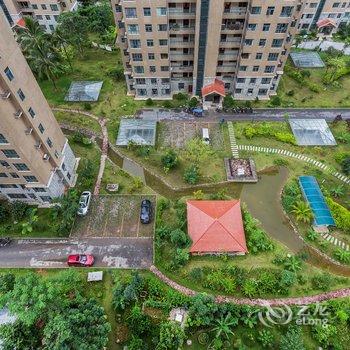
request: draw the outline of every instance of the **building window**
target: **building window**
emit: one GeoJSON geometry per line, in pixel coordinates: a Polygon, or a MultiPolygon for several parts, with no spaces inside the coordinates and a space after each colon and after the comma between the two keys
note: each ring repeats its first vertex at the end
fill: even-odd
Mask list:
{"type": "Polygon", "coordinates": [[[147,47],[153,47],[154,45],[153,39],[147,39],[146,43],[147,47]]]}
{"type": "Polygon", "coordinates": [[[145,89],[137,89],[137,94],[140,96],[146,96],[147,94],[147,90],[145,89]]]}
{"type": "Polygon", "coordinates": [[[275,10],[275,7],[274,6],[270,6],[267,8],[266,15],[273,15],[275,10]]]}
{"type": "Polygon", "coordinates": [[[19,171],[29,171],[29,170],[28,166],[24,163],[15,163],[13,164],[15,168],[19,171]]]}
{"type": "Polygon", "coordinates": [[[253,31],[255,31],[257,26],[258,25],[254,23],[250,23],[249,25],[248,23],[248,30],[253,31]]]}
{"type": "Polygon", "coordinates": [[[236,95],[237,94],[241,94],[242,93],[242,89],[238,88],[236,89],[235,90],[236,95]]]}
{"type": "Polygon", "coordinates": [[[51,202],[51,200],[52,200],[50,196],[40,196],[41,200],[45,202],[51,202]]]}
{"type": "Polygon", "coordinates": [[[144,78],[136,78],[136,84],[140,85],[144,85],[146,83],[144,78]]]}
{"type": "Polygon", "coordinates": [[[263,23],[263,27],[262,30],[265,31],[269,31],[270,29],[270,24],[269,23],[265,23],[264,25],[263,23]]]}
{"type": "Polygon", "coordinates": [[[56,4],[50,4],[50,7],[52,11],[58,11],[58,5],[56,4]]]}
{"type": "Polygon", "coordinates": [[[150,60],[154,60],[155,58],[155,54],[153,53],[149,53],[148,56],[149,61],[150,60]]]}
{"type": "Polygon", "coordinates": [[[24,199],[28,197],[24,194],[10,193],[6,195],[8,196],[8,197],[12,199],[24,199]]]}
{"type": "Polygon", "coordinates": [[[164,46],[168,45],[168,40],[166,39],[159,39],[159,44],[160,46],[164,46]]]}
{"type": "Polygon", "coordinates": [[[1,133],[0,134],[0,144],[8,144],[8,142],[4,135],[1,133]]]}
{"type": "Polygon", "coordinates": [[[38,9],[38,6],[35,4],[30,5],[32,6],[32,9],[38,9]]]}
{"type": "Polygon", "coordinates": [[[59,158],[59,154],[57,150],[55,150],[54,154],[56,158],[59,158]]]}
{"type": "Polygon", "coordinates": [[[156,9],[157,12],[157,16],[166,16],[167,14],[167,8],[165,7],[160,7],[156,9]]]}
{"type": "Polygon", "coordinates": [[[247,70],[247,66],[240,66],[239,69],[241,71],[246,71],[247,70]]]}
{"type": "Polygon", "coordinates": [[[53,147],[53,143],[51,139],[49,138],[47,138],[46,142],[49,147],[52,148],[53,147]]]}
{"type": "Polygon", "coordinates": [[[271,80],[271,78],[263,78],[262,77],[261,84],[270,84],[271,80]]]}
{"type": "Polygon", "coordinates": [[[247,46],[251,46],[253,43],[253,39],[245,39],[244,44],[247,46]]]}
{"type": "Polygon", "coordinates": [[[71,177],[71,175],[68,171],[67,173],[67,177],[70,181],[71,177]]]}
{"type": "Polygon", "coordinates": [[[45,15],[46,20],[51,20],[51,19],[50,15],[45,15]]]}
{"type": "Polygon", "coordinates": [[[22,90],[20,89],[18,89],[17,93],[19,97],[23,102],[25,98],[25,96],[22,90]]]}
{"type": "Polygon", "coordinates": [[[152,32],[153,31],[152,26],[152,24],[146,24],[145,27],[145,31],[148,32],[152,32]]]}
{"type": "Polygon", "coordinates": [[[38,193],[36,192],[46,192],[46,189],[41,187],[35,187],[33,188],[34,192],[38,193]]]}
{"type": "Polygon", "coordinates": [[[272,44],[271,46],[275,48],[282,47],[283,43],[283,39],[273,39],[272,44]]]}
{"type": "Polygon", "coordinates": [[[260,47],[264,47],[266,44],[266,39],[260,39],[259,41],[259,45],[260,47]]]}
{"type": "Polygon", "coordinates": [[[276,32],[277,33],[286,33],[288,26],[288,24],[286,23],[278,23],[276,29],[275,33],[276,32]]]}
{"type": "Polygon", "coordinates": [[[136,24],[131,24],[129,25],[128,26],[128,33],[131,34],[139,34],[139,26],[136,24]]]}
{"type": "Polygon", "coordinates": [[[250,84],[255,84],[256,82],[256,78],[250,78],[250,84]]]}
{"type": "Polygon", "coordinates": [[[20,158],[16,151],[12,149],[8,149],[6,150],[2,150],[2,151],[7,158],[20,158]]]}
{"type": "Polygon", "coordinates": [[[35,113],[33,109],[32,108],[31,106],[28,110],[28,112],[32,118],[34,118],[36,114],[35,113]]]}
{"type": "Polygon", "coordinates": [[[11,177],[14,178],[19,178],[20,176],[16,173],[10,173],[11,177]]]}
{"type": "Polygon", "coordinates": [[[27,175],[29,176],[23,176],[25,180],[29,183],[39,182],[38,181],[36,177],[32,175],[27,175]]]}
{"type": "Polygon", "coordinates": [[[166,53],[161,53],[161,59],[168,59],[168,54],[166,53]]]}
{"type": "Polygon", "coordinates": [[[167,31],[167,24],[159,24],[158,27],[158,31],[167,31]]]}
{"type": "Polygon", "coordinates": [[[293,6],[283,6],[281,12],[280,16],[283,17],[290,17],[292,14],[292,12],[294,8],[293,6]]]}
{"type": "Polygon", "coordinates": [[[144,67],[142,66],[134,66],[134,69],[135,73],[139,74],[143,74],[144,72],[144,67]]]}
{"type": "Polygon", "coordinates": [[[161,71],[164,72],[168,72],[169,70],[169,66],[161,66],[161,71]]]}
{"type": "Polygon", "coordinates": [[[1,160],[0,163],[1,166],[5,167],[9,167],[10,166],[8,162],[1,160]]]}
{"type": "Polygon", "coordinates": [[[237,83],[245,83],[245,78],[237,78],[237,83]]]}
{"type": "Polygon", "coordinates": [[[130,47],[133,48],[141,48],[141,41],[137,39],[133,39],[131,40],[130,41],[130,47]]]}
{"type": "Polygon", "coordinates": [[[0,174],[0,178],[7,178],[8,177],[6,173],[1,172],[0,174]]]}
{"type": "Polygon", "coordinates": [[[43,18],[43,16],[41,15],[36,15],[37,20],[42,20],[43,18]]]}
{"type": "Polygon", "coordinates": [[[253,66],[252,71],[254,72],[258,72],[259,70],[259,66],[253,66]]]}
{"type": "Polygon", "coordinates": [[[41,4],[42,9],[45,10],[47,9],[47,6],[45,4],[41,4]]]}
{"type": "Polygon", "coordinates": [[[45,130],[42,124],[40,123],[38,127],[39,131],[43,134],[45,130]]]}
{"type": "Polygon", "coordinates": [[[275,68],[275,66],[266,66],[264,72],[267,73],[273,73],[275,68]]]}
{"type": "Polygon", "coordinates": [[[19,187],[15,184],[0,184],[0,188],[17,188],[19,187]]]}
{"type": "Polygon", "coordinates": [[[157,85],[157,79],[155,78],[151,78],[151,84],[155,85],[156,83],[157,85]]]}
{"type": "Polygon", "coordinates": [[[146,7],[148,8],[143,8],[144,17],[145,16],[151,16],[151,8],[146,7]]]}
{"type": "Polygon", "coordinates": [[[258,60],[262,59],[263,54],[261,53],[256,53],[256,57],[254,57],[258,60]]]}
{"type": "Polygon", "coordinates": [[[35,194],[30,193],[29,192],[28,197],[35,200],[36,198],[35,194]]]}
{"type": "Polygon", "coordinates": [[[143,57],[141,53],[133,53],[132,56],[132,60],[138,62],[143,61],[143,57]]]}
{"type": "Polygon", "coordinates": [[[268,61],[277,61],[278,59],[279,54],[277,53],[269,53],[268,57],[268,61]]]}
{"type": "Polygon", "coordinates": [[[12,72],[9,67],[6,67],[4,71],[6,76],[7,76],[7,77],[11,82],[14,78],[14,76],[12,72]]]}
{"type": "Polygon", "coordinates": [[[185,88],[185,84],[183,83],[178,83],[178,89],[181,90],[185,88]]]}
{"type": "Polygon", "coordinates": [[[259,95],[266,95],[268,91],[267,89],[259,89],[258,94],[259,95]]]}
{"type": "Polygon", "coordinates": [[[152,94],[153,96],[157,96],[158,94],[158,89],[154,88],[152,90],[152,94]]]}
{"type": "Polygon", "coordinates": [[[155,73],[156,71],[156,67],[155,66],[151,66],[150,65],[149,70],[151,73],[155,73]]]}
{"type": "Polygon", "coordinates": [[[251,9],[251,14],[260,14],[261,12],[261,7],[259,6],[253,6],[251,9]]]}
{"type": "Polygon", "coordinates": [[[136,8],[125,8],[125,17],[128,18],[137,18],[137,13],[136,8]]]}

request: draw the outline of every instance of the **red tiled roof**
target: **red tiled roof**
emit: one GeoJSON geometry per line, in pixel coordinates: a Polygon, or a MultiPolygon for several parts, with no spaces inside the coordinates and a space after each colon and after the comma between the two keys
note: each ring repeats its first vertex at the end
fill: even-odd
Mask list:
{"type": "Polygon", "coordinates": [[[225,86],[224,82],[216,78],[213,83],[207,85],[202,88],[202,96],[204,97],[213,93],[216,93],[224,97],[225,97],[225,86]]]}
{"type": "Polygon", "coordinates": [[[322,19],[317,22],[317,27],[319,28],[328,27],[326,26],[331,26],[336,27],[336,25],[335,21],[329,18],[324,18],[326,19],[322,19]]]}
{"type": "Polygon", "coordinates": [[[25,22],[24,18],[20,18],[16,23],[15,25],[21,27],[25,28],[25,22]]]}
{"type": "Polygon", "coordinates": [[[225,252],[229,253],[240,252],[247,253],[247,249],[239,200],[221,201],[206,201],[188,200],[187,205],[188,233],[191,238],[193,243],[190,249],[190,253],[208,253],[225,252]]]}

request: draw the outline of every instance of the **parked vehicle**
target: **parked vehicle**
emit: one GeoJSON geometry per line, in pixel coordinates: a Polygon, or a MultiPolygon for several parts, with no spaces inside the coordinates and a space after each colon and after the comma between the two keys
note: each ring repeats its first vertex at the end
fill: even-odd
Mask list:
{"type": "Polygon", "coordinates": [[[209,133],[209,129],[207,128],[202,128],[202,140],[205,144],[209,145],[210,143],[209,133]]]}
{"type": "Polygon", "coordinates": [[[81,195],[80,199],[79,200],[79,207],[77,213],[80,216],[85,216],[88,212],[90,204],[91,198],[91,192],[89,191],[84,191],[81,195]]]}
{"type": "Polygon", "coordinates": [[[5,238],[0,238],[0,247],[4,247],[10,244],[12,240],[12,239],[8,237],[3,237],[5,238]]]}
{"type": "Polygon", "coordinates": [[[141,201],[140,219],[141,223],[144,224],[148,224],[151,222],[152,218],[152,204],[150,200],[145,199],[141,201]]]}
{"type": "Polygon", "coordinates": [[[67,260],[68,266],[85,267],[89,267],[93,266],[94,262],[94,256],[90,254],[76,254],[72,255],[69,255],[67,260]]]}

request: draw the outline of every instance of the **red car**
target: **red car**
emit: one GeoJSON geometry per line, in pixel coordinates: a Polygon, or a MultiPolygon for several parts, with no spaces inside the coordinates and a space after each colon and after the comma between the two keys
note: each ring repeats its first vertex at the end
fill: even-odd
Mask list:
{"type": "Polygon", "coordinates": [[[85,254],[76,254],[74,255],[70,255],[69,254],[67,264],[68,262],[68,266],[87,267],[91,267],[94,263],[94,257],[93,255],[85,254]]]}

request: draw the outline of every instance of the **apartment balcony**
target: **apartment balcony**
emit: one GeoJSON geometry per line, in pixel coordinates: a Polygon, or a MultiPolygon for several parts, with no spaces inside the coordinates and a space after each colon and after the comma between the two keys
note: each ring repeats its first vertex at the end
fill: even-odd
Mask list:
{"type": "Polygon", "coordinates": [[[234,73],[236,69],[237,64],[231,63],[233,64],[224,64],[220,66],[217,66],[217,72],[226,73],[234,73]]]}
{"type": "Polygon", "coordinates": [[[193,72],[194,66],[186,66],[178,64],[171,64],[171,68],[170,69],[172,73],[178,73],[189,72],[193,72]]]}
{"type": "Polygon", "coordinates": [[[188,60],[193,60],[194,58],[194,52],[187,53],[170,51],[170,57],[172,61],[181,60],[179,61],[188,60]]]}
{"type": "Polygon", "coordinates": [[[241,39],[239,38],[236,40],[232,40],[220,41],[219,47],[222,48],[239,48],[241,44],[241,39]]]}
{"type": "Polygon", "coordinates": [[[170,32],[173,32],[179,34],[194,34],[195,32],[195,25],[184,25],[174,24],[170,24],[170,32]]]}
{"type": "Polygon", "coordinates": [[[240,22],[235,22],[237,23],[223,23],[221,28],[222,34],[237,34],[242,32],[244,27],[244,24],[240,22]]]}
{"type": "Polygon", "coordinates": [[[169,8],[168,11],[168,16],[170,19],[195,18],[196,14],[196,10],[193,8],[182,8],[178,7],[180,8],[169,8]]]}
{"type": "Polygon", "coordinates": [[[221,60],[227,60],[236,59],[238,56],[238,51],[231,51],[233,52],[222,53],[218,55],[218,59],[221,60]]]}
{"type": "Polygon", "coordinates": [[[185,41],[181,39],[170,39],[169,43],[171,47],[178,48],[183,48],[194,47],[195,43],[195,41],[193,40],[185,41]]]}
{"type": "Polygon", "coordinates": [[[247,7],[242,7],[232,6],[229,8],[225,8],[224,11],[224,18],[230,18],[234,16],[234,17],[241,16],[245,16],[247,13],[247,7]]]}

